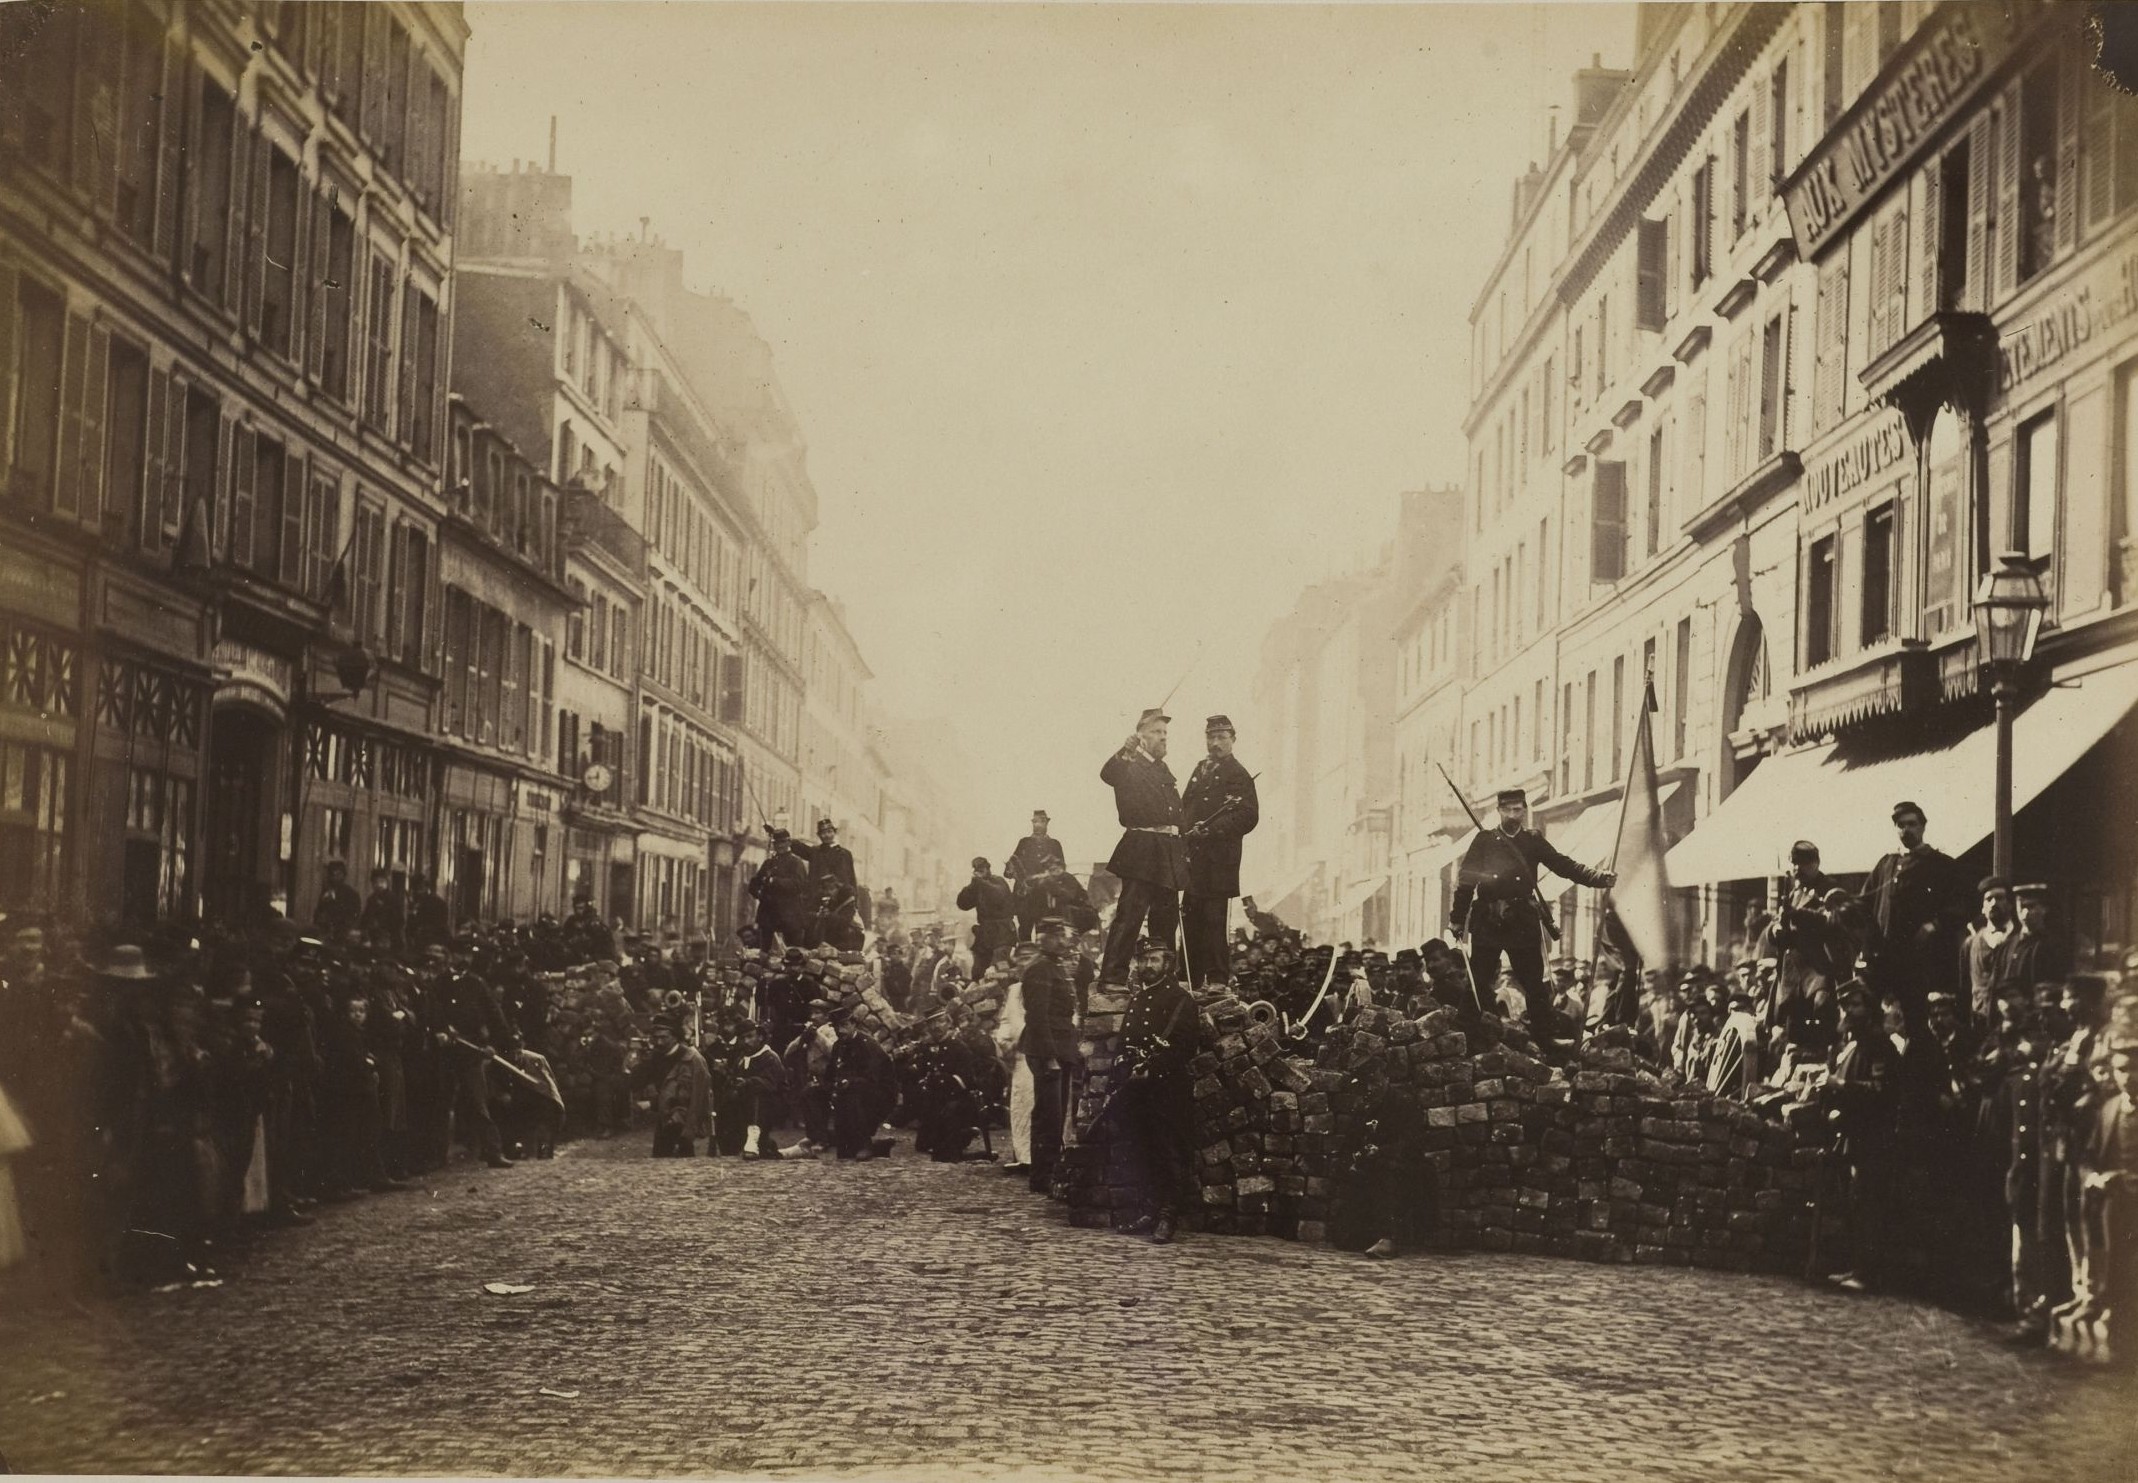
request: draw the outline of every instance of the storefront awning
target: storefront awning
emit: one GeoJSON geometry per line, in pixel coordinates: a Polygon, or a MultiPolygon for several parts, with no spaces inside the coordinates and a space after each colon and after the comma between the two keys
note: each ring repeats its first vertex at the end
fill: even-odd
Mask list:
{"type": "MultiPolygon", "coordinates": [[[[1789,844],[1801,837],[1817,844],[1828,873],[1862,874],[1895,845],[1890,813],[1894,803],[1909,798],[1925,809],[1930,843],[1949,854],[1960,855],[1989,836],[1994,826],[1995,727],[1986,725],[1943,747],[1862,764],[1840,758],[1833,743],[1769,758],[1668,855],[1669,882],[1679,887],[1776,874],[1786,869],[1789,844]]],[[[2014,719],[2013,804],[2015,811],[2031,803],[2138,705],[2138,663],[2125,663],[2049,690],[2014,719]]]]}

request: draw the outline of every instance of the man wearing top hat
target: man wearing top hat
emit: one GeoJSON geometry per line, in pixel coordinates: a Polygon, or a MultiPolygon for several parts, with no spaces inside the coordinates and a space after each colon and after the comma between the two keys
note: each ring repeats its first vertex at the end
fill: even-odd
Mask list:
{"type": "Polygon", "coordinates": [[[1183,795],[1183,842],[1188,877],[1181,915],[1188,973],[1195,986],[1229,978],[1228,928],[1229,900],[1238,895],[1243,836],[1255,828],[1260,816],[1254,779],[1233,755],[1236,733],[1230,718],[1219,713],[1206,719],[1206,756],[1193,769],[1183,795]]]}
{"type": "Polygon", "coordinates": [[[1469,943],[1471,972],[1479,995],[1488,995],[1498,976],[1502,954],[1521,989],[1534,1019],[1544,1001],[1543,918],[1537,884],[1540,867],[1587,887],[1604,888],[1616,882],[1615,872],[1592,869],[1566,857],[1535,831],[1528,831],[1526,791],[1508,787],[1497,794],[1499,825],[1474,837],[1465,853],[1453,902],[1454,934],[1469,943]]]}
{"type": "Polygon", "coordinates": [[[1125,832],[1107,864],[1110,872],[1122,882],[1114,917],[1106,937],[1099,977],[1104,985],[1126,987],[1136,944],[1147,924],[1153,940],[1173,942],[1179,923],[1179,894],[1188,877],[1181,837],[1182,805],[1175,777],[1165,763],[1169,717],[1158,707],[1142,711],[1135,731],[1101,768],[1101,779],[1114,789],[1118,821],[1125,832]]]}
{"type": "Polygon", "coordinates": [[[1033,899],[1036,883],[1067,869],[1062,845],[1049,834],[1050,819],[1046,810],[1034,810],[1031,816],[1031,832],[1017,842],[1005,863],[1003,875],[1016,891],[1018,941],[1030,941],[1035,923],[1050,912],[1033,899]]]}
{"type": "Polygon", "coordinates": [[[1929,992],[1950,987],[1960,962],[1961,935],[1977,904],[1973,883],[1956,860],[1925,843],[1927,816],[1918,804],[1905,800],[1895,805],[1890,816],[1898,834],[1898,849],[1879,859],[1868,876],[1862,894],[1868,918],[1864,947],[1869,987],[1878,994],[1895,992],[1912,1034],[1920,1033],[1929,992]]]}

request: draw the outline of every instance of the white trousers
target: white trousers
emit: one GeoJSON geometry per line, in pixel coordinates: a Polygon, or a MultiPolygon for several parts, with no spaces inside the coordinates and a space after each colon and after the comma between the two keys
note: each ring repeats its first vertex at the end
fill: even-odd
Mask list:
{"type": "Polygon", "coordinates": [[[1031,1129],[1035,1097],[1033,1073],[1024,1056],[1020,1053],[1013,1056],[1010,1080],[1008,1115],[1013,1163],[1029,1164],[1032,1158],[1031,1129]]]}

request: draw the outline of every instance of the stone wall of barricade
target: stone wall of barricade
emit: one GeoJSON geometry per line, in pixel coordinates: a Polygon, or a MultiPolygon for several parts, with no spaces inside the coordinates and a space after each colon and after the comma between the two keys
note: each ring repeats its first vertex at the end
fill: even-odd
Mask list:
{"type": "MultiPolygon", "coordinates": [[[[1517,1039],[1477,1045],[1502,1029],[1473,1019],[1468,1034],[1448,1009],[1410,1019],[1391,1009],[1371,1009],[1328,1033],[1311,1055],[1233,1000],[1207,1010],[1205,1047],[1194,1063],[1194,1224],[1208,1232],[1329,1241],[1379,1180],[1411,1199],[1412,1244],[1747,1271],[1804,1271],[1816,1218],[1837,1238],[1840,1200],[1818,1200],[1824,1156],[1813,1140],[1823,1119],[1798,1103],[1758,1109],[1667,1083],[1622,1045],[1591,1044],[1564,1068],[1546,1064],[1517,1039]]],[[[1078,1138],[1060,1163],[1054,1189],[1077,1225],[1127,1225],[1142,1204],[1133,1163],[1110,1119],[1092,1126],[1115,1086],[1118,1018],[1096,1005],[1085,1023],[1089,1054],[1076,1120],[1078,1138]]]]}

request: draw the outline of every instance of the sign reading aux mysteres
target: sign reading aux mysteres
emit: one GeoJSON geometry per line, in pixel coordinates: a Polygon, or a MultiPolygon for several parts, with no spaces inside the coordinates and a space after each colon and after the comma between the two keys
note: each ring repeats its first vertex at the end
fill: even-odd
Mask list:
{"type": "Polygon", "coordinates": [[[1948,0],[1922,25],[1783,185],[1784,200],[1801,257],[1814,258],[1915,159],[1918,153],[1957,114],[1975,88],[2012,49],[2018,28],[2039,5],[1983,3],[1979,0],[1948,0]]]}

